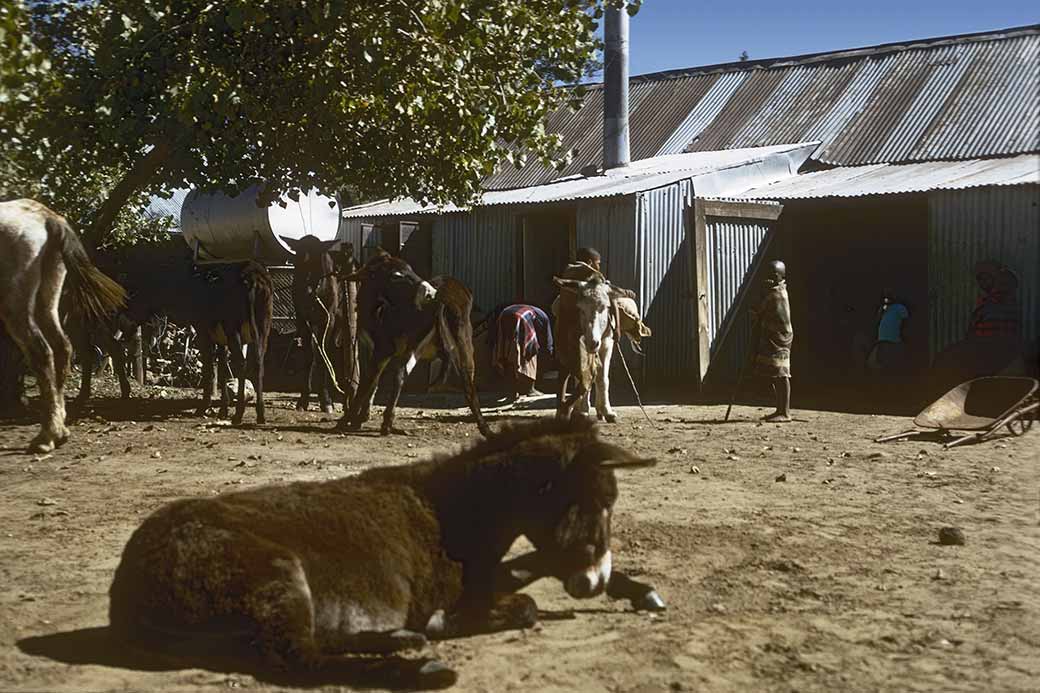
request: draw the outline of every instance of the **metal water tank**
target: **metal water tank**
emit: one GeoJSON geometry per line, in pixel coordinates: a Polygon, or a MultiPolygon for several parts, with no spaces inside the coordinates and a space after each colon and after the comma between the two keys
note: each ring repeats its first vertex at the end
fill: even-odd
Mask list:
{"type": "Polygon", "coordinates": [[[184,239],[196,254],[198,261],[238,261],[254,259],[268,263],[282,263],[294,254],[281,237],[300,238],[310,233],[322,240],[336,240],[340,224],[340,208],[334,198],[322,195],[315,190],[300,195],[295,202],[286,197],[282,198],[285,208],[276,203],[266,207],[257,207],[256,200],[261,186],[257,183],[233,198],[220,193],[206,193],[196,190],[189,193],[185,199],[181,211],[181,226],[184,239]]]}

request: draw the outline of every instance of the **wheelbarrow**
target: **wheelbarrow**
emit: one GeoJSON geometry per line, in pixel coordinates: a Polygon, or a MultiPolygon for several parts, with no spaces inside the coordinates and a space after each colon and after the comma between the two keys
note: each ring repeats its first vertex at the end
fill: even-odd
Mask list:
{"type": "Polygon", "coordinates": [[[1034,378],[994,376],[977,378],[958,385],[920,412],[914,420],[915,429],[894,435],[877,438],[874,442],[884,442],[912,437],[929,432],[920,429],[937,429],[948,448],[970,441],[981,441],[1005,427],[1012,435],[1021,436],[1031,428],[1040,408],[1040,398],[1037,394],[1039,383],[1034,378]],[[968,432],[959,436],[954,432],[968,432]]]}

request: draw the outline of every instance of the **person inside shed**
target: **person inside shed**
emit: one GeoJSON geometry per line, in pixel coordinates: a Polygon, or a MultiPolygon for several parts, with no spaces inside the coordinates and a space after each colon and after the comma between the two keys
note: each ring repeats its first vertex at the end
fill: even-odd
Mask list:
{"type": "Polygon", "coordinates": [[[988,259],[976,265],[976,279],[979,289],[969,328],[969,338],[1018,338],[1021,334],[1021,318],[1017,295],[1018,287],[1018,279],[1014,272],[1007,267],[988,259]]]}
{"type": "Polygon", "coordinates": [[[497,314],[495,328],[489,331],[489,339],[492,343],[493,362],[497,370],[509,380],[511,385],[510,402],[522,396],[538,396],[542,394],[535,389],[538,372],[539,355],[552,359],[554,352],[552,330],[549,318],[539,307],[523,304],[514,304],[503,307],[497,314]]]}
{"type": "Polygon", "coordinates": [[[788,295],[786,287],[786,266],[782,261],[776,260],[769,263],[765,280],[765,291],[760,303],[750,310],[757,320],[758,332],[755,360],[755,372],[759,375],[770,379],[776,399],[776,411],[763,417],[763,421],[781,423],[791,421],[790,408],[791,385],[790,358],[793,335],[788,295]]]}
{"type": "Polygon", "coordinates": [[[883,289],[881,303],[877,312],[877,321],[876,340],[867,358],[867,366],[869,371],[876,375],[885,376],[896,376],[905,374],[909,369],[905,342],[906,332],[906,324],[910,317],[910,312],[903,300],[896,298],[895,291],[890,288],[883,289]]]}
{"type": "Polygon", "coordinates": [[[975,265],[975,279],[978,289],[974,307],[969,317],[965,338],[952,344],[935,356],[931,373],[931,395],[938,395],[967,380],[978,377],[997,375],[1022,375],[1028,373],[1022,336],[1021,309],[1018,298],[1018,278],[1014,271],[996,260],[984,260],[975,265]]]}

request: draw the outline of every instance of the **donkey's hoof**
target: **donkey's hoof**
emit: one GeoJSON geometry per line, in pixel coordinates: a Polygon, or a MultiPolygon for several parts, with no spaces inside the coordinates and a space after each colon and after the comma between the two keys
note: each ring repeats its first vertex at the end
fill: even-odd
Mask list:
{"type": "Polygon", "coordinates": [[[416,687],[426,689],[438,689],[451,687],[457,682],[458,676],[457,672],[439,660],[432,659],[427,661],[419,668],[416,678],[416,687]]]}
{"type": "Polygon", "coordinates": [[[335,413],[334,405],[331,404],[321,405],[321,411],[326,414],[330,414],[335,413]]]}
{"type": "Polygon", "coordinates": [[[404,629],[391,632],[390,637],[393,643],[393,651],[422,649],[428,644],[428,640],[424,634],[417,632],[404,629]]]}
{"type": "Polygon", "coordinates": [[[28,452],[33,454],[46,453],[53,451],[56,446],[54,441],[49,435],[45,436],[41,434],[34,438],[30,443],[28,447],[28,452]]]}
{"type": "Polygon", "coordinates": [[[305,412],[308,408],[308,404],[301,402],[297,402],[295,406],[296,411],[301,412],[305,412]]]}
{"type": "Polygon", "coordinates": [[[639,597],[631,599],[631,604],[636,611],[645,611],[658,612],[666,610],[666,606],[663,600],[655,590],[650,590],[639,597]]]}
{"type": "Polygon", "coordinates": [[[606,423],[611,424],[617,423],[618,419],[617,415],[613,413],[610,413],[602,416],[606,423]]]}

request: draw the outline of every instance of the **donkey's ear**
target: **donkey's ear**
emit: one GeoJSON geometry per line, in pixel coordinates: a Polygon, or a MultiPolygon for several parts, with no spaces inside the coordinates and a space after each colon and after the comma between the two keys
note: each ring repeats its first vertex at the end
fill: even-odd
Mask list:
{"type": "Polygon", "coordinates": [[[641,468],[654,466],[657,462],[656,458],[640,458],[632,456],[626,459],[609,459],[603,460],[600,464],[601,467],[606,468],[618,469],[625,468],[641,468]]]}
{"type": "Polygon", "coordinates": [[[300,243],[299,239],[294,238],[280,235],[280,237],[294,252],[298,252],[300,243]]]}
{"type": "Polygon", "coordinates": [[[559,288],[574,291],[579,291],[589,283],[585,281],[572,279],[566,279],[554,276],[553,279],[554,284],[559,288]]]}

